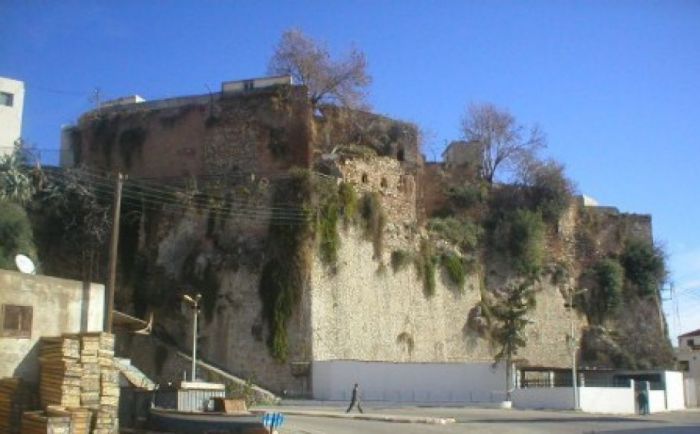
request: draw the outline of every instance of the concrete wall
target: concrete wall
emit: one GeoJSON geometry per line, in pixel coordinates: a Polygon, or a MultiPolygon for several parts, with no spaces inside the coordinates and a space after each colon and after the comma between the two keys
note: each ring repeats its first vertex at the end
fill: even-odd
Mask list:
{"type": "Polygon", "coordinates": [[[104,286],[100,284],[85,284],[81,282],[45,276],[35,276],[7,270],[0,270],[0,304],[32,306],[32,319],[31,338],[0,337],[0,377],[18,376],[34,382],[38,379],[37,341],[43,336],[55,336],[66,333],[103,331],[104,296],[104,286]]]}
{"type": "Polygon", "coordinates": [[[681,372],[665,371],[664,376],[665,390],[666,394],[665,399],[665,408],[670,411],[685,409],[684,396],[684,388],[683,375],[681,372]]]}
{"type": "Polygon", "coordinates": [[[573,388],[569,387],[544,387],[540,388],[521,388],[515,389],[512,393],[513,406],[517,408],[526,409],[545,409],[570,410],[574,408],[573,388]]]}
{"type": "Polygon", "coordinates": [[[592,413],[623,414],[633,414],[636,412],[634,387],[579,387],[580,405],[582,411],[592,413]]]}
{"type": "Polygon", "coordinates": [[[375,401],[409,402],[499,402],[503,400],[505,387],[505,368],[500,364],[494,369],[490,363],[393,363],[336,360],[334,361],[314,361],[312,366],[314,399],[329,400],[349,400],[354,383],[359,383],[363,400],[375,401]]]}
{"type": "Polygon", "coordinates": [[[665,400],[665,392],[662,390],[648,390],[649,402],[649,409],[650,413],[654,413],[667,411],[665,400]]]}
{"type": "Polygon", "coordinates": [[[13,103],[11,107],[0,103],[0,156],[11,153],[15,142],[21,137],[21,133],[24,98],[24,82],[2,77],[0,77],[0,92],[12,94],[13,103]]]}

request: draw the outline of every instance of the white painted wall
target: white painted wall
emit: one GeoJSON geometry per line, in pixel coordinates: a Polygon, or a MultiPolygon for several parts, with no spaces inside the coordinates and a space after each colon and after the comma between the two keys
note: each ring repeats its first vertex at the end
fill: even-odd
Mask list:
{"type": "MultiPolygon", "coordinates": [[[[32,325],[30,338],[4,337],[0,336],[0,378],[14,376],[23,378],[29,381],[36,381],[38,377],[38,342],[41,336],[57,336],[64,333],[94,332],[103,330],[104,299],[104,286],[100,284],[83,284],[82,282],[45,276],[28,275],[8,270],[0,270],[0,305],[6,304],[32,307],[32,325]]],[[[1,325],[4,318],[0,318],[1,325]]]]}
{"type": "Polygon", "coordinates": [[[579,389],[581,410],[585,412],[594,413],[621,414],[635,414],[635,396],[633,387],[628,387],[624,388],[618,387],[583,387],[579,389]]]}
{"type": "Polygon", "coordinates": [[[685,405],[690,408],[690,407],[694,407],[698,406],[698,396],[696,393],[696,386],[695,379],[690,377],[684,377],[685,402],[685,405]]]}
{"type": "Polygon", "coordinates": [[[13,102],[11,108],[0,103],[0,156],[11,153],[12,152],[15,141],[21,137],[22,118],[24,101],[24,83],[21,81],[0,77],[0,92],[8,93],[13,95],[13,102]]]}
{"type": "Polygon", "coordinates": [[[501,402],[505,397],[505,367],[501,365],[494,369],[490,363],[405,363],[342,361],[334,361],[315,361],[312,366],[313,398],[324,400],[349,400],[354,383],[359,383],[363,400],[402,402],[501,402]]]}
{"type": "Polygon", "coordinates": [[[569,387],[544,387],[540,388],[525,388],[515,389],[512,394],[513,405],[515,408],[528,409],[546,409],[569,410],[574,408],[573,388],[569,387]]]}
{"type": "Polygon", "coordinates": [[[685,409],[684,388],[683,374],[681,372],[673,371],[666,371],[664,374],[665,378],[664,378],[666,394],[665,398],[666,402],[666,409],[670,411],[685,409]]]}
{"type": "Polygon", "coordinates": [[[650,413],[654,413],[667,411],[665,401],[665,392],[662,390],[649,390],[649,409],[650,413]]]}

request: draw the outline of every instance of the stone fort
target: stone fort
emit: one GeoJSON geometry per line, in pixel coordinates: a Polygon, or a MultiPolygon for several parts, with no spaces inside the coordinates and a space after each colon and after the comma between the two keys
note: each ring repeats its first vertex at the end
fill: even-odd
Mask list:
{"type": "MultiPolygon", "coordinates": [[[[456,288],[442,267],[437,267],[434,291],[427,297],[419,267],[390,267],[395,252],[420,251],[422,240],[432,237],[425,223],[449,201],[448,188],[461,182],[470,160],[453,148],[443,163],[426,163],[419,150],[419,133],[414,125],[371,113],[332,107],[312,107],[304,87],[292,85],[287,77],[224,83],[220,92],[155,101],[134,97],[124,98],[84,114],[75,126],[62,131],[63,166],[82,166],[101,173],[121,171],[133,181],[172,187],[175,192],[195,188],[191,197],[210,190],[229,201],[226,214],[173,204],[163,195],[155,206],[138,206],[132,192],[126,205],[140,211],[138,221],[123,224],[117,295],[117,308],[140,315],[154,309],[159,339],[136,337],[122,351],[147,373],[165,382],[182,376],[172,347],[187,351],[190,341],[190,310],[180,302],[182,294],[209,288],[208,303],[198,339],[201,356],[210,363],[279,393],[319,398],[342,397],[338,391],[362,376],[362,369],[408,366],[415,377],[428,368],[447,373],[453,366],[492,366],[494,346],[470,326],[489,288],[511,277],[496,264],[472,267],[462,288],[456,288]],[[321,259],[316,246],[300,289],[300,296],[286,324],[287,353],[283,361],[271,355],[265,336],[269,332],[260,295],[261,267],[266,260],[269,234],[278,209],[293,220],[294,198],[285,203],[274,202],[274,185],[301,168],[329,184],[349,183],[358,195],[374,194],[382,205],[384,223],[381,227],[381,249],[356,225],[340,224],[336,264],[331,270],[321,259]],[[361,370],[344,370],[347,363],[364,364],[361,370]],[[135,279],[129,269],[146,270],[135,279]]],[[[588,324],[585,315],[567,310],[564,287],[574,285],[576,276],[566,276],[563,282],[544,277],[537,282],[537,302],[526,330],[528,341],[517,357],[518,363],[552,367],[570,367],[571,356],[566,337],[572,323],[579,338],[588,324]]],[[[651,218],[646,215],[627,214],[574,201],[556,225],[557,257],[583,268],[577,252],[582,209],[595,217],[597,223],[588,248],[605,252],[619,251],[621,240],[631,235],[651,242],[651,218]]],[[[387,388],[366,384],[364,393],[377,399],[387,398],[387,388]]],[[[662,324],[658,309],[648,305],[637,310],[642,317],[656,316],[662,324]]],[[[664,338],[658,326],[649,339],[664,338]]]]}

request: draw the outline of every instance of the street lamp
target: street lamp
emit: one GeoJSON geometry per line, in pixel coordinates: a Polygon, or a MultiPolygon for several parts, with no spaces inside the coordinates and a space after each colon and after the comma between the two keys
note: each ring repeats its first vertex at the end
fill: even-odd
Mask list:
{"type": "Polygon", "coordinates": [[[194,298],[186,294],[182,298],[191,305],[193,310],[193,322],[192,363],[191,381],[194,382],[196,379],[196,362],[197,338],[198,308],[199,302],[201,298],[201,294],[197,294],[194,298]]]}
{"type": "Polygon", "coordinates": [[[587,288],[584,288],[577,291],[572,290],[568,291],[568,302],[565,306],[570,310],[570,325],[571,329],[568,341],[572,359],[572,380],[574,404],[574,410],[580,410],[578,389],[578,385],[576,360],[576,356],[578,339],[576,338],[574,320],[574,296],[587,292],[587,288]]]}

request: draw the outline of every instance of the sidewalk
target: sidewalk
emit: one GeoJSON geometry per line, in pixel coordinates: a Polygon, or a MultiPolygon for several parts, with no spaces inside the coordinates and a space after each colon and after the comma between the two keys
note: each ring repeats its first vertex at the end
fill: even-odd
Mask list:
{"type": "Polygon", "coordinates": [[[286,415],[292,415],[346,419],[361,420],[378,421],[398,423],[412,423],[433,424],[442,425],[455,423],[455,419],[447,417],[430,417],[368,413],[345,413],[340,409],[335,411],[331,410],[309,410],[289,407],[284,405],[273,407],[255,407],[249,410],[256,414],[261,414],[267,412],[281,412],[286,415]]]}

